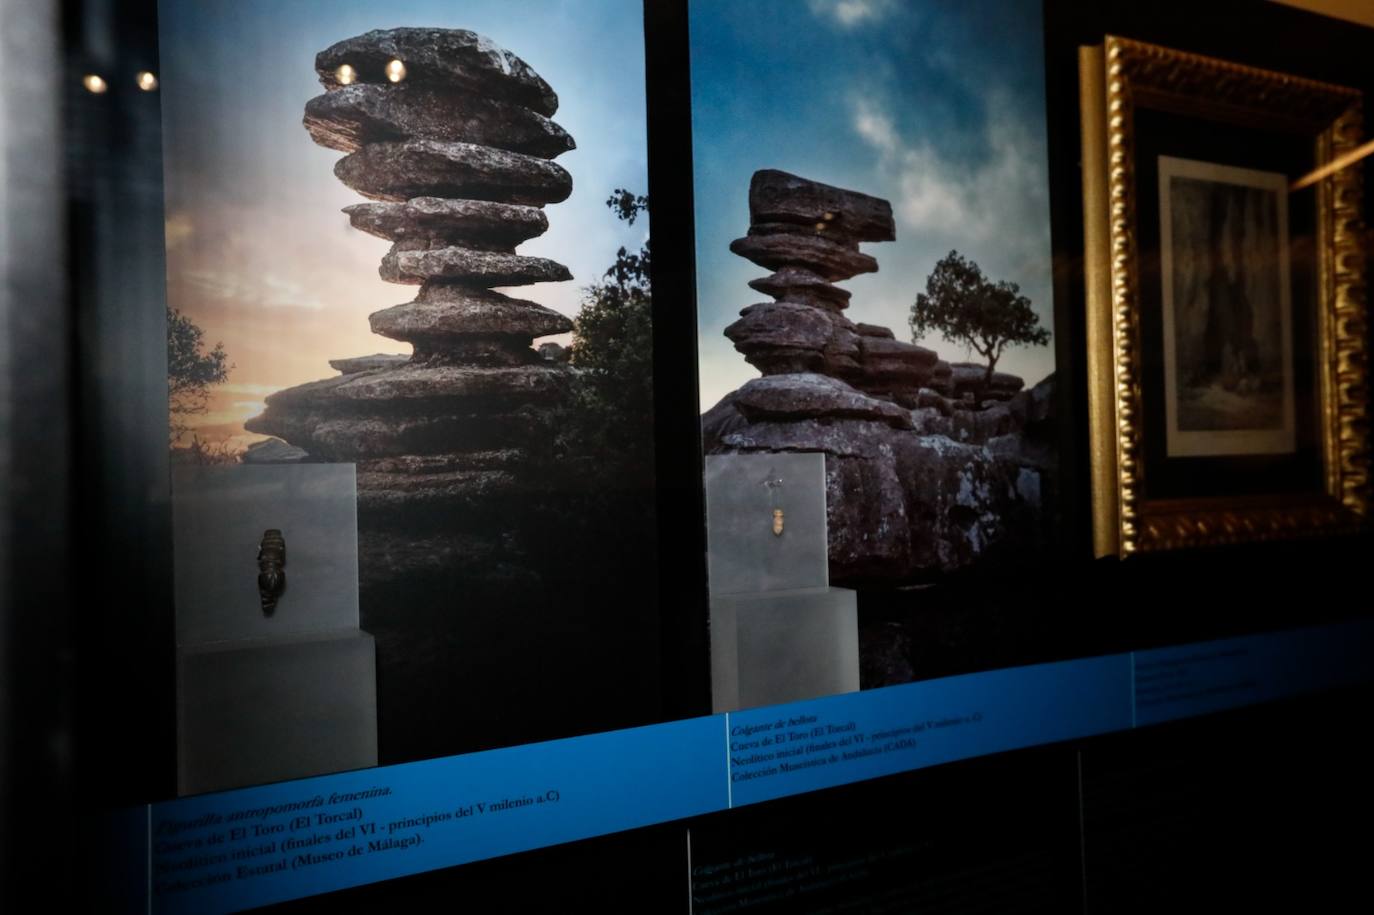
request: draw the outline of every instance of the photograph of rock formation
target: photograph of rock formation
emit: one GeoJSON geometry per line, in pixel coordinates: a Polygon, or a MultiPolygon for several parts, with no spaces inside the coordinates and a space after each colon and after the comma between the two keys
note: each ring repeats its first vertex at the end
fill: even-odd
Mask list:
{"type": "Polygon", "coordinates": [[[185,36],[163,73],[168,92],[169,302],[200,334],[183,333],[192,354],[220,369],[192,407],[172,415],[193,437],[188,457],[226,463],[347,463],[356,466],[361,626],[377,639],[379,756],[384,764],[644,723],[660,718],[651,312],[642,25],[637,2],[600,3],[572,23],[560,4],[548,3],[547,17],[512,17],[499,1],[454,6],[418,0],[396,4],[344,3],[310,16],[262,2],[234,12],[179,7],[163,24],[185,36]],[[222,105],[190,98],[209,58],[226,45],[238,48],[245,79],[204,86],[222,105]],[[273,75],[293,92],[305,88],[302,73],[317,82],[304,98],[264,86],[273,75]],[[235,123],[255,113],[272,129],[234,134],[235,123]],[[305,36],[319,36],[310,54],[299,51],[305,36]]]}
{"type": "Polygon", "coordinates": [[[776,300],[747,306],[724,332],[748,362],[763,373],[726,396],[703,416],[704,446],[708,453],[817,452],[825,453],[831,578],[840,582],[907,581],[988,561],[999,550],[1025,551],[1041,532],[1042,492],[1054,462],[1035,434],[1050,418],[1052,382],[1024,391],[1021,378],[971,363],[952,365],[929,348],[897,340],[891,328],[849,320],[849,293],[833,283],[879,269],[877,260],[859,250],[860,241],[892,241],[895,227],[889,201],[765,169],[752,176],[749,233],[731,244],[732,251],[775,273],[748,284],[776,300]]]}
{"type": "Polygon", "coordinates": [[[739,5],[709,0],[692,5],[693,126],[703,446],[708,455],[813,452],[825,454],[830,582],[858,590],[862,688],[1035,660],[1054,654],[1053,627],[1042,620],[1034,577],[1053,554],[1058,519],[1057,426],[1039,4],[998,4],[995,17],[979,4],[810,2],[739,5]]]}

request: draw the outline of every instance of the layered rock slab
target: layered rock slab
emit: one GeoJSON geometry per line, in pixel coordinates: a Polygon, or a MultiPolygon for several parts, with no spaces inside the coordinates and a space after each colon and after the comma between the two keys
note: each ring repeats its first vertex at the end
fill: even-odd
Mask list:
{"type": "Polygon", "coordinates": [[[522,242],[543,234],[548,228],[548,219],[541,208],[495,202],[431,197],[417,197],[401,202],[377,202],[358,204],[343,208],[354,228],[388,241],[457,242],[466,241],[498,246],[510,252],[522,242]]]}
{"type": "Polygon", "coordinates": [[[530,257],[455,246],[416,249],[402,248],[399,242],[383,259],[378,272],[385,281],[402,284],[419,284],[432,279],[461,280],[480,287],[529,285],[534,283],[570,280],[572,275],[564,265],[546,258],[530,257]]]}
{"type": "Polygon", "coordinates": [[[394,339],[409,342],[431,350],[442,350],[446,343],[459,344],[464,337],[497,337],[518,339],[526,349],[530,339],[572,331],[572,322],[567,317],[544,306],[478,287],[454,284],[450,285],[431,284],[423,288],[415,301],[376,312],[369,319],[373,332],[394,339]]]}
{"type": "Polygon", "coordinates": [[[850,322],[837,312],[785,300],[748,306],[740,312],[741,318],[724,329],[725,334],[752,364],[768,375],[803,372],[817,372],[838,377],[852,377],[858,372],[859,342],[850,322]]]}
{"type": "Polygon", "coordinates": [[[563,128],[540,114],[509,103],[478,96],[462,90],[408,80],[397,84],[361,83],[345,86],[307,102],[304,124],[317,144],[349,154],[370,143],[411,138],[471,143],[549,159],[575,148],[573,139],[563,128]]]}
{"type": "Polygon", "coordinates": [[[890,203],[880,198],[806,179],[780,170],[766,169],[757,171],[752,177],[749,190],[750,224],[786,223],[815,228],[855,241],[881,242],[895,240],[895,224],[890,203]]]}
{"type": "Polygon", "coordinates": [[[843,280],[859,274],[877,272],[878,264],[874,258],[848,246],[819,235],[818,234],[751,234],[735,240],[730,246],[731,251],[761,266],[774,270],[789,268],[800,268],[814,273],[827,281],[843,280]]]}
{"type": "Polygon", "coordinates": [[[393,59],[405,63],[408,81],[444,84],[464,88],[474,93],[513,103],[548,117],[558,110],[558,98],[552,88],[522,59],[483,36],[469,30],[429,28],[398,28],[386,30],[375,30],[338,42],[316,55],[315,68],[325,89],[333,91],[343,87],[339,79],[339,68],[348,64],[363,82],[387,83],[386,66],[393,59]]]}
{"type": "Polygon", "coordinates": [[[564,201],[572,191],[572,177],[561,167],[545,159],[471,143],[416,139],[368,143],[336,163],[334,173],[346,186],[374,200],[402,202],[410,198],[426,196],[460,198],[520,204],[542,205],[564,201]]]}
{"type": "Polygon", "coordinates": [[[848,290],[835,286],[813,271],[798,266],[786,266],[767,277],[756,279],[749,282],[750,287],[780,301],[787,301],[841,311],[848,306],[852,293],[848,290]]]}

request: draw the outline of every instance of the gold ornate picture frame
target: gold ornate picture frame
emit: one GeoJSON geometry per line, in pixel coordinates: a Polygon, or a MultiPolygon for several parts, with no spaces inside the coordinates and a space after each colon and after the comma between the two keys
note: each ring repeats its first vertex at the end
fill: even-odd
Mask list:
{"type": "MultiPolygon", "coordinates": [[[[1368,507],[1367,313],[1360,167],[1347,164],[1361,152],[1362,95],[1353,89],[1110,36],[1100,46],[1080,49],[1090,442],[1095,555],[1104,556],[1353,531],[1365,523],[1368,507]],[[1203,354],[1222,352],[1231,375],[1188,382],[1233,406],[1286,383],[1287,437],[1188,432],[1189,450],[1171,452],[1166,429],[1179,441],[1174,391],[1181,375],[1165,373],[1164,343],[1174,346],[1171,263],[1185,263],[1207,278],[1187,288],[1213,291],[1194,294],[1189,326],[1213,335],[1213,315],[1243,307],[1246,322],[1257,320],[1261,305],[1223,306],[1227,287],[1242,301],[1264,299],[1264,315],[1278,315],[1292,292],[1292,333],[1269,335],[1287,348],[1269,377],[1258,371],[1257,324],[1244,324],[1248,348],[1210,342],[1203,354]],[[1188,229],[1187,216],[1169,216],[1171,198],[1180,214],[1190,206],[1220,226],[1205,237],[1222,239],[1207,254],[1177,253],[1167,246],[1170,225],[1188,229]],[[1283,295],[1254,295],[1261,281],[1242,277],[1241,251],[1261,250],[1264,233],[1250,225],[1268,226],[1283,259],[1267,281],[1283,295]],[[1189,193],[1219,202],[1222,209],[1190,204],[1189,193]],[[1251,444],[1227,446],[1227,434],[1251,444]]],[[[1219,430],[1240,413],[1206,413],[1219,430]]],[[[1234,423],[1279,424],[1257,414],[1234,423]]]]}

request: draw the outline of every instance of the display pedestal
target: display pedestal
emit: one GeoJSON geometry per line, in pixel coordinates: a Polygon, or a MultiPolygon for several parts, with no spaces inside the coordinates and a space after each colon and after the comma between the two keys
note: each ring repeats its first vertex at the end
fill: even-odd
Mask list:
{"type": "Polygon", "coordinates": [[[859,690],[859,666],[856,593],[850,589],[820,588],[750,594],[720,595],[712,598],[711,637],[713,710],[719,712],[780,703],[859,690]]]}
{"type": "Polygon", "coordinates": [[[347,463],[175,468],[173,479],[177,630],[178,791],[182,796],[377,765],[376,659],[374,638],[359,629],[355,469],[347,463]],[[271,613],[263,611],[258,586],[257,552],[265,530],[280,530],[285,543],[285,588],[271,613]]]}
{"type": "Polygon", "coordinates": [[[829,587],[824,455],[815,453],[710,455],[706,463],[711,649],[712,705],[716,713],[859,690],[857,599],[854,591],[829,587]]]}
{"type": "Polygon", "coordinates": [[[355,630],[336,634],[220,643],[182,648],[178,653],[178,785],[180,794],[192,794],[377,765],[375,644],[372,635],[355,630]]]}

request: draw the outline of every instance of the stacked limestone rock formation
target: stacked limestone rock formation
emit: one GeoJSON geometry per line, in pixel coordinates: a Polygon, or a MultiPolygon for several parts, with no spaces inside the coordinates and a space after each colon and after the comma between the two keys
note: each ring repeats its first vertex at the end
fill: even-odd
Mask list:
{"type": "Polygon", "coordinates": [[[371,201],[345,208],[355,228],[391,242],[379,272],[389,282],[420,287],[414,300],[370,315],[373,332],[413,345],[411,357],[378,355],[330,362],[342,375],[276,393],[246,428],[280,437],[320,460],[357,462],[365,577],[380,577],[461,559],[487,567],[518,552],[518,544],[490,539],[519,525],[490,523],[545,478],[553,436],[551,415],[568,393],[571,368],[534,351],[533,339],[571,330],[569,319],[542,306],[491,289],[571,279],[568,269],[552,260],[515,254],[518,245],[547,231],[544,205],[563,201],[571,193],[572,177],[550,159],[574,147],[573,139],[550,119],[559,103],[552,89],[524,61],[470,31],[407,28],[372,32],[339,42],[316,56],[316,69],[326,92],[308,101],[303,125],[318,144],[347,153],[333,169],[342,182],[371,201]]]}
{"type": "Polygon", "coordinates": [[[767,376],[810,372],[839,379],[860,390],[914,406],[917,392],[930,382],[938,361],[934,351],[896,340],[888,328],[854,323],[844,316],[851,294],[833,283],[879,269],[875,259],[859,250],[859,243],[889,241],[896,237],[890,204],[885,200],[829,186],[775,170],[762,170],[754,174],[749,190],[750,224],[748,234],[732,243],[731,251],[775,272],[748,284],[776,301],[748,306],[725,332],[745,358],[767,376]]]}
{"type": "Polygon", "coordinates": [[[755,173],[749,191],[751,225],[748,234],[732,243],[731,251],[776,272],[748,284],[775,301],[747,306],[724,333],[763,376],[746,383],[705,414],[703,428],[707,450],[716,453],[816,451],[826,453],[831,575],[838,582],[899,581],[969,566],[996,549],[1015,551],[1019,542],[1037,538],[1045,478],[1052,469],[1052,449],[1029,439],[1048,434],[1052,381],[1020,393],[1021,379],[999,372],[985,385],[985,366],[944,362],[931,350],[897,340],[889,328],[850,321],[844,314],[851,294],[834,283],[879,268],[875,259],[859,250],[859,243],[894,240],[895,228],[889,202],[770,169],[755,173]]]}

